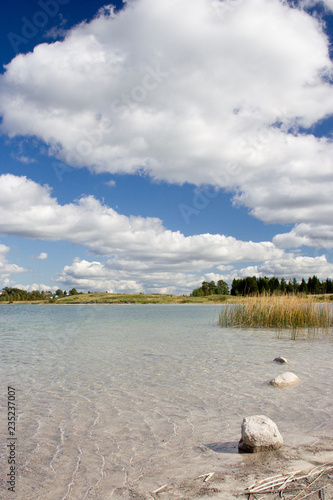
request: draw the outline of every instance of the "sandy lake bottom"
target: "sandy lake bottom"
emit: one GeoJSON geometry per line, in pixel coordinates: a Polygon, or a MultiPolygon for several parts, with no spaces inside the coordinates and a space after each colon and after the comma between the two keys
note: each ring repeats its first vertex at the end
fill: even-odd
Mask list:
{"type": "MultiPolygon", "coordinates": [[[[7,443],[7,386],[15,388],[16,416],[16,494],[7,491],[6,478],[8,467],[6,446],[1,448],[0,478],[1,498],[29,500],[67,500],[169,499],[213,498],[220,499],[247,498],[243,493],[245,488],[263,477],[333,462],[333,345],[332,338],[312,339],[310,335],[293,342],[287,335],[268,330],[223,329],[217,325],[222,305],[1,305],[0,310],[1,441],[7,443]],[[284,446],[279,452],[251,455],[238,453],[237,445],[243,417],[262,413],[275,421],[284,439],[284,446]],[[283,371],[293,371],[301,380],[296,386],[282,389],[269,386],[268,381],[283,371]],[[291,362],[287,365],[278,365],[272,361],[277,356],[286,356],[291,362]],[[198,477],[212,472],[214,476],[207,482],[198,477]],[[165,485],[159,493],[152,493],[165,485]]],[[[326,500],[332,498],[333,473],[326,475],[326,500]]]]}

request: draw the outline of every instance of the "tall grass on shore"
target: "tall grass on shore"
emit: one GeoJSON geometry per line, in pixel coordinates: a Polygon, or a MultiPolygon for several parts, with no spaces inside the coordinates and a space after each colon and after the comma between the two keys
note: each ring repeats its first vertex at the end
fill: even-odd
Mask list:
{"type": "Polygon", "coordinates": [[[311,329],[327,329],[333,326],[333,310],[328,303],[317,304],[305,297],[293,295],[286,295],[282,296],[262,296],[249,298],[246,302],[239,305],[231,306],[227,306],[220,315],[219,323],[223,327],[246,327],[250,328],[263,327],[268,327],[280,329],[293,329],[294,331],[300,328],[311,329]]]}

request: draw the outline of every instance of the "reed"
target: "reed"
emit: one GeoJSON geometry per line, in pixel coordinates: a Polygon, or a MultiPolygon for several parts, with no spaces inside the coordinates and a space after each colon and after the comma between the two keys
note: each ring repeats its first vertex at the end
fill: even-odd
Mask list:
{"type": "Polygon", "coordinates": [[[323,329],[327,329],[333,326],[333,310],[328,303],[315,303],[310,299],[303,296],[295,295],[284,295],[282,296],[265,296],[251,297],[244,303],[233,306],[226,306],[220,315],[219,322],[222,327],[246,327],[250,328],[265,327],[283,329],[291,329],[295,330],[299,328],[323,329]]]}

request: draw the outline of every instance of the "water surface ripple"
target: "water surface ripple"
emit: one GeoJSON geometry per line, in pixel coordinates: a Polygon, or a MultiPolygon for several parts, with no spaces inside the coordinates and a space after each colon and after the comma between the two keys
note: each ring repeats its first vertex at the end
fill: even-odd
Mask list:
{"type": "MultiPolygon", "coordinates": [[[[0,371],[2,383],[1,408],[6,404],[7,385],[15,386],[18,409],[17,436],[18,440],[17,455],[19,475],[16,498],[24,500],[65,500],[141,498],[165,483],[228,467],[244,460],[236,448],[243,417],[253,414],[265,414],[277,423],[287,446],[294,446],[306,439],[320,439],[331,432],[333,421],[333,389],[332,364],[333,342],[328,338],[318,341],[307,339],[296,341],[278,337],[275,332],[267,330],[222,329],[217,324],[221,306],[189,305],[65,305],[1,305],[0,310],[0,371]],[[285,389],[273,388],[268,381],[282,371],[293,371],[302,379],[298,385],[285,389]],[[291,362],[287,367],[271,362],[278,355],[286,356],[291,362]]],[[[6,491],[5,478],[8,466],[2,448],[1,465],[1,498],[15,498],[6,491]]],[[[6,414],[2,410],[0,423],[2,442],[7,441],[6,414]]]]}

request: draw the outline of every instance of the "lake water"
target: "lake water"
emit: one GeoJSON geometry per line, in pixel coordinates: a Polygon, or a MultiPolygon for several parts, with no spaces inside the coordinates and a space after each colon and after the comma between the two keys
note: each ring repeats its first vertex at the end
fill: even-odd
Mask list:
{"type": "Polygon", "coordinates": [[[314,341],[306,338],[295,342],[270,330],[221,329],[218,325],[218,317],[223,305],[0,305],[1,443],[7,443],[7,385],[16,390],[16,462],[17,468],[16,493],[8,492],[6,482],[8,449],[2,445],[0,469],[0,497],[27,500],[65,500],[141,498],[166,483],[234,466],[245,459],[236,451],[243,417],[255,414],[265,414],[276,422],[287,446],[293,446],[330,435],[333,427],[333,342],[328,338],[314,341]],[[269,380],[283,371],[292,371],[302,379],[298,385],[286,389],[274,388],[268,384],[269,380]],[[289,365],[281,366],[271,361],[280,354],[291,360],[289,365]]]}

